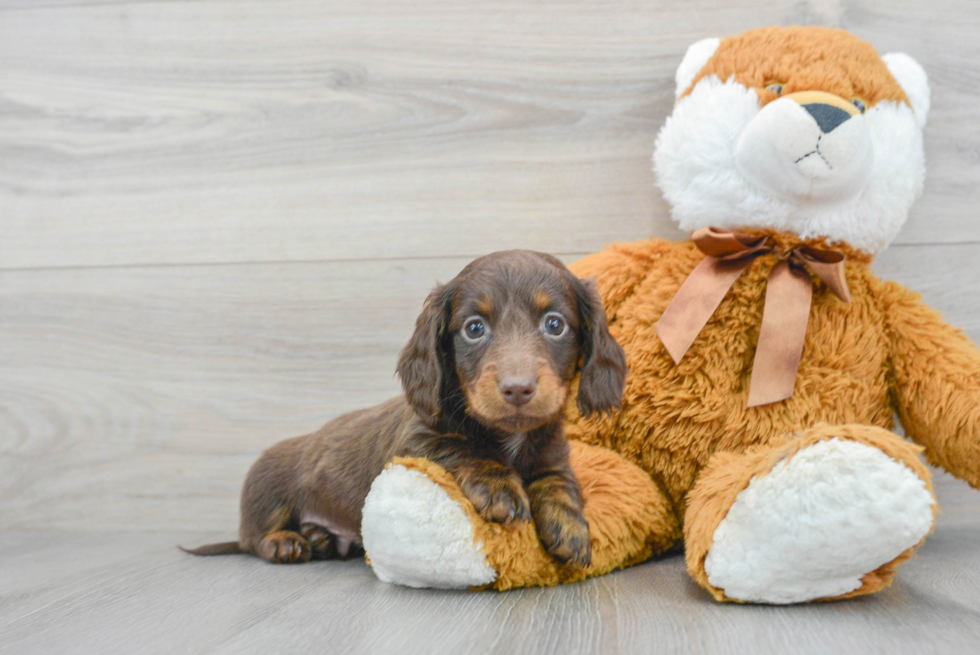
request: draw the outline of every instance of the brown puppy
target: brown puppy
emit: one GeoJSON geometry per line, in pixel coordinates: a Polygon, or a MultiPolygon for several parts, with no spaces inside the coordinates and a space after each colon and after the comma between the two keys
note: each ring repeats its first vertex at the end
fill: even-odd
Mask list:
{"type": "Polygon", "coordinates": [[[590,283],[578,280],[553,256],[527,251],[506,251],[478,258],[446,285],[437,287],[426,300],[413,336],[402,351],[397,366],[405,394],[379,406],[339,416],[314,434],[281,442],[267,450],[249,471],[242,495],[240,541],[203,547],[189,552],[205,555],[251,552],[271,562],[288,563],[348,556],[359,551],[361,512],[371,483],[394,456],[426,457],[454,474],[464,493],[485,519],[502,523],[533,518],[543,545],[558,561],[589,565],[591,545],[580,489],[568,463],[568,446],[562,435],[561,414],[572,379],[581,371],[577,403],[584,415],[612,410],[621,404],[626,372],[624,352],[609,333],[601,300],[590,283]]]}

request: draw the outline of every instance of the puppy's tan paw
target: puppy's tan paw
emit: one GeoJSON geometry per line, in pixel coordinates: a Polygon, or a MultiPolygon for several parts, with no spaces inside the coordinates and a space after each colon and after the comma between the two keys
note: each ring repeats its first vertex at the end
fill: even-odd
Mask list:
{"type": "Polygon", "coordinates": [[[311,559],[316,560],[322,560],[339,559],[344,560],[361,557],[365,554],[361,544],[335,535],[325,528],[316,523],[308,522],[300,525],[300,534],[306,539],[309,544],[311,559]]]}
{"type": "Polygon", "coordinates": [[[588,523],[580,512],[558,505],[546,505],[539,510],[535,520],[539,538],[546,551],[559,562],[572,564],[584,568],[591,564],[591,540],[588,523]]]}
{"type": "Polygon", "coordinates": [[[499,466],[475,467],[457,475],[463,493],[474,506],[481,517],[488,521],[507,524],[516,520],[527,521],[530,514],[528,497],[518,476],[515,471],[499,466]]]}
{"type": "Polygon", "coordinates": [[[318,524],[309,522],[301,524],[300,529],[301,536],[306,539],[309,545],[311,559],[318,560],[333,559],[338,557],[335,538],[330,532],[318,524]]]}
{"type": "Polygon", "coordinates": [[[286,564],[291,563],[302,563],[309,562],[311,558],[310,544],[305,538],[296,532],[285,530],[280,530],[268,534],[260,541],[255,553],[269,562],[286,564]]]}

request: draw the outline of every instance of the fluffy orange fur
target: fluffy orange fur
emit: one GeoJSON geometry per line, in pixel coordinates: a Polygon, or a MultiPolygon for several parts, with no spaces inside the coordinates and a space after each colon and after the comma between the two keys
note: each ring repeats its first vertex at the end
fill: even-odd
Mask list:
{"type": "MultiPolygon", "coordinates": [[[[728,452],[716,453],[700,476],[690,496],[690,515],[694,518],[684,524],[685,553],[689,574],[718,600],[730,600],[722,590],[710,584],[704,569],[705,559],[712,545],[715,531],[740,492],[745,489],[754,478],[765,476],[778,463],[792,457],[799,451],[820,441],[835,437],[876,447],[907,466],[923,479],[930,494],[934,496],[930,473],[918,457],[921,448],[902,440],[890,431],[866,425],[830,426],[823,425],[808,429],[798,434],[783,436],[766,445],[753,448],[739,454],[728,452]]],[[[896,567],[911,557],[917,545],[863,577],[861,588],[840,596],[821,600],[830,600],[873,593],[890,585],[896,567]]],[[[933,504],[933,518],[937,515],[939,509],[933,504]]]]}
{"type": "Polygon", "coordinates": [[[759,92],[761,105],[777,98],[775,93],[766,90],[767,86],[776,83],[784,85],[782,95],[802,91],[825,91],[849,100],[860,97],[869,107],[883,100],[907,102],[907,96],[872,46],[844,30],[812,27],[770,27],[751,30],[722,40],[717,50],[686,90],[685,95],[704,76],[715,75],[724,82],[733,77],[740,83],[759,92]]]}
{"type": "MultiPolygon", "coordinates": [[[[691,576],[721,601],[728,598],[708,582],[703,565],[717,525],[753,476],[765,475],[777,461],[816,441],[837,437],[875,446],[922,477],[931,493],[931,482],[916,447],[890,433],[897,412],[909,438],[920,446],[927,460],[980,488],[980,351],[959,331],[949,326],[915,294],[897,284],[882,282],[870,269],[871,257],[844,244],[813,240],[805,242],[791,234],[741,230],[773,237],[785,251],[805,244],[844,251],[852,303],[843,303],[817,279],[794,395],[784,402],[749,408],[747,398],[769,274],[778,261],[774,254],[757,257],[725,297],[680,364],[673,363],[653,328],[678,289],[704,255],[690,242],[651,240],[613,245],[570,266],[576,275],[593,279],[602,297],[613,334],[626,351],[630,372],[621,412],[586,420],[577,413],[574,384],[566,402],[567,437],[610,450],[575,446],[573,464],[586,496],[585,509],[594,537],[593,566],[585,571],[562,569],[546,556],[528,526],[511,531],[481,521],[448,477],[426,462],[413,462],[442,485],[466,508],[491,562],[500,573],[495,588],[555,584],[603,573],[683,543],[691,576]]],[[[873,48],[845,31],[819,28],[765,28],[724,39],[691,86],[707,74],[732,79],[759,91],[763,105],[777,96],[764,88],[771,83],[783,84],[783,94],[816,89],[871,105],[883,101],[908,102],[905,94],[873,48]]],[[[889,585],[895,569],[914,549],[864,576],[863,585],[847,597],[874,592],[889,585]]]]}
{"type": "Polygon", "coordinates": [[[678,528],[672,509],[644,471],[608,450],[574,442],[571,446],[570,463],[578,478],[585,501],[585,511],[592,539],[592,564],[586,569],[558,563],[545,552],[537,537],[533,523],[518,523],[508,527],[483,520],[466,499],[454,477],[437,465],[425,459],[397,458],[393,462],[423,473],[446,490],[447,494],[464,508],[473,526],[475,542],[482,543],[490,565],[498,572],[497,579],[488,588],[504,590],[516,587],[547,586],[576,581],[610,572],[645,560],[668,549],[672,540],[654,530],[650,526],[670,526],[669,533],[678,528]]]}
{"type": "MultiPolygon", "coordinates": [[[[607,306],[611,331],[626,350],[631,373],[621,413],[589,422],[579,417],[573,404],[568,404],[569,436],[611,447],[653,474],[682,512],[688,491],[714,451],[738,452],[819,423],[834,425],[857,423],[891,429],[897,411],[910,437],[923,445],[927,459],[978,487],[980,481],[980,352],[966,337],[943,322],[937,312],[921,304],[917,295],[894,283],[884,283],[870,271],[868,256],[849,251],[846,276],[854,299],[845,305],[817,281],[794,397],[780,403],[752,408],[745,407],[752,362],[764,303],[765,281],[777,260],[772,254],[758,258],[735,284],[680,364],[674,365],[652,328],[685,278],[703,256],[690,241],[681,243],[654,240],[611,247],[572,265],[575,274],[594,277],[607,306]]],[[[785,249],[803,243],[795,235],[775,234],[785,249]]]]}
{"type": "MultiPolygon", "coordinates": [[[[694,578],[712,590],[703,575],[703,557],[713,532],[696,531],[701,545],[687,541],[675,526],[686,523],[689,510],[704,504],[704,487],[694,487],[719,452],[735,458],[749,451],[770,457],[784,447],[786,435],[824,424],[826,435],[848,436],[851,424],[880,433],[893,428],[893,416],[898,413],[909,437],[922,446],[927,460],[978,487],[980,479],[980,352],[961,332],[944,323],[937,312],[921,304],[919,297],[896,283],[884,283],[871,272],[869,256],[837,245],[848,254],[847,278],[854,300],[845,305],[817,281],[803,355],[793,397],[782,403],[746,408],[749,378],[764,303],[765,281],[777,260],[772,256],[759,257],[736,283],[680,364],[675,365],[652,329],[680,285],[703,256],[690,241],[681,243],[654,240],[613,246],[571,265],[576,275],[594,277],[608,309],[611,331],[626,351],[631,372],[621,413],[596,420],[583,420],[570,403],[568,436],[616,450],[648,471],[677,512],[676,519],[651,528],[685,543],[694,578]]],[[[869,593],[888,585],[893,567],[908,556],[908,552],[868,579],[863,587],[849,595],[869,593]]],[[[890,446],[882,449],[929,480],[915,456],[890,446]]],[[[796,235],[773,234],[786,249],[803,243],[796,235]]],[[[723,502],[713,514],[728,511],[723,502]]],[[[743,489],[751,475],[740,481],[743,489]]]]}
{"type": "MultiPolygon", "coordinates": [[[[917,455],[922,450],[889,432],[898,411],[910,437],[922,445],[927,459],[980,487],[980,350],[899,284],[881,282],[870,270],[870,256],[839,245],[848,255],[847,278],[854,300],[845,305],[817,280],[805,345],[794,396],[785,402],[746,408],[749,378],[764,301],[765,281],[777,259],[770,254],[756,259],[735,285],[679,365],[674,364],[652,329],[680,285],[703,256],[691,242],[647,241],[614,245],[571,266],[576,275],[594,278],[606,305],[612,332],[626,350],[631,373],[620,413],[585,421],[570,399],[566,411],[568,436],[594,445],[572,442],[572,465],[581,483],[593,541],[593,565],[585,570],[559,565],[541,549],[531,523],[509,529],[480,519],[449,474],[426,460],[397,460],[428,475],[464,507],[498,577],[493,589],[561,584],[609,572],[683,544],[691,576],[721,601],[729,598],[708,583],[703,564],[717,526],[740,491],[756,476],[766,474],[778,461],[819,440],[837,437],[876,446],[923,478],[931,493],[931,477],[917,455]]],[[[845,596],[868,594],[889,586],[896,567],[912,555],[911,549],[865,576],[863,586],[845,596]]],[[[769,233],[786,250],[805,243],[794,235],[769,233]]],[[[806,244],[826,248],[826,242],[810,240],[806,244]]]]}

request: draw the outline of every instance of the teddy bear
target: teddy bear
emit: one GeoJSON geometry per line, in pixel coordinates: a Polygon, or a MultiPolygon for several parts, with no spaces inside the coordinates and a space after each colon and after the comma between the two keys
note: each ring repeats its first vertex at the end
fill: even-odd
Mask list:
{"type": "Polygon", "coordinates": [[[690,576],[717,600],[780,604],[844,598],[881,591],[934,527],[937,509],[929,472],[921,457],[976,486],[980,483],[980,351],[907,288],[877,278],[869,265],[897,234],[922,186],[925,172],[922,134],[931,101],[926,73],[910,56],[879,53],[869,44],[842,30],[813,27],[771,27],[691,44],[676,72],[676,104],[656,139],[653,163],[658,184],[678,225],[693,234],[685,243],[656,239],[612,245],[571,265],[576,275],[593,279],[605,304],[611,332],[625,349],[630,373],[620,412],[585,420],[569,402],[565,432],[572,441],[572,465],[582,486],[593,543],[593,561],[587,569],[556,563],[544,553],[530,524],[488,524],[468,503],[450,475],[429,461],[397,459],[376,479],[365,505],[362,532],[367,555],[379,579],[412,586],[498,589],[579,581],[682,547],[690,576]],[[908,438],[892,433],[896,413],[908,438]]]}

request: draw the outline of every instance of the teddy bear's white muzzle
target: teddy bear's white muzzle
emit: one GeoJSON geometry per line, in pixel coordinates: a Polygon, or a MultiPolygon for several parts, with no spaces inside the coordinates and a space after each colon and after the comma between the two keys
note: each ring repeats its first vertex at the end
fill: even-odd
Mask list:
{"type": "Polygon", "coordinates": [[[873,147],[863,114],[852,115],[834,106],[817,103],[802,105],[787,96],[769,103],[748,123],[736,145],[736,167],[744,178],[753,184],[791,202],[832,204],[852,199],[864,188],[871,176],[873,163],[873,147]]]}

